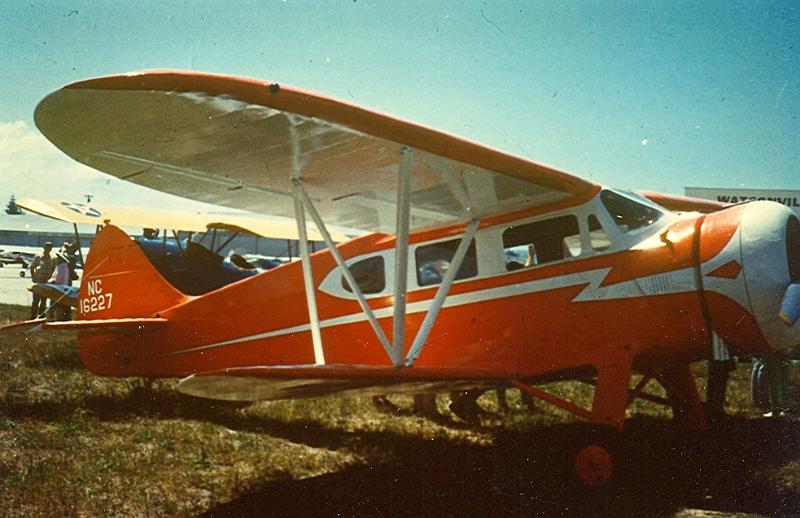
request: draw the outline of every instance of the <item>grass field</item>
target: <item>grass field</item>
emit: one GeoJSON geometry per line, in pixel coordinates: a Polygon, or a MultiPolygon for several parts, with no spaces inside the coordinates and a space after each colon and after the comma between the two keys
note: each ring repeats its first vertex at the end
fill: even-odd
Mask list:
{"type": "MultiPolygon", "coordinates": [[[[527,411],[511,393],[512,412],[501,415],[491,392],[480,400],[488,412],[479,426],[466,426],[447,412],[445,396],[439,397],[440,419],[387,415],[374,409],[369,398],[342,398],[235,405],[188,398],[174,391],[174,380],[157,381],[149,390],[138,380],[94,377],[81,366],[74,344],[44,345],[4,339],[0,351],[0,516],[215,516],[286,515],[499,516],[703,516],[800,516],[800,422],[763,419],[748,403],[747,364],[735,371],[729,394],[730,419],[718,428],[702,434],[687,434],[671,427],[668,410],[656,405],[636,401],[618,446],[622,465],[611,486],[592,492],[572,482],[570,456],[585,434],[586,426],[563,412],[540,402],[538,412],[527,411]]],[[[592,392],[581,385],[564,383],[548,387],[588,405],[592,392]]],[[[26,318],[26,308],[0,305],[0,323],[26,318]]],[[[410,399],[398,397],[394,401],[410,408],[410,399]]]]}

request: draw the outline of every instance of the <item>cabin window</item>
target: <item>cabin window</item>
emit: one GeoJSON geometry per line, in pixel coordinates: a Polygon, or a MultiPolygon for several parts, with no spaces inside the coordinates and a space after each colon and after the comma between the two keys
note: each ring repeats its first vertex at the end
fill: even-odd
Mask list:
{"type": "MultiPolygon", "coordinates": [[[[415,251],[415,255],[417,275],[417,282],[419,286],[427,286],[441,283],[450,265],[461,240],[456,239],[418,247],[415,251]]],[[[462,264],[455,278],[457,280],[477,276],[477,263],[475,243],[474,239],[470,244],[462,264]]]]}
{"type": "MultiPolygon", "coordinates": [[[[385,287],[385,273],[384,260],[383,256],[374,256],[349,265],[350,270],[356,283],[363,294],[373,294],[382,292],[385,287]]],[[[344,275],[341,275],[341,285],[344,290],[352,293],[352,290],[344,275]]]]}
{"type": "Polygon", "coordinates": [[[601,201],[619,228],[625,232],[649,226],[661,217],[662,213],[657,209],[630,198],[608,190],[603,190],[600,195],[601,201]]]}
{"type": "Polygon", "coordinates": [[[581,254],[580,232],[577,217],[570,215],[513,226],[503,231],[504,256],[507,270],[511,271],[577,256],[581,254]]]}
{"type": "Polygon", "coordinates": [[[587,221],[589,229],[591,246],[594,251],[601,252],[607,250],[611,244],[608,236],[596,216],[592,214],[589,216],[587,221]]]}

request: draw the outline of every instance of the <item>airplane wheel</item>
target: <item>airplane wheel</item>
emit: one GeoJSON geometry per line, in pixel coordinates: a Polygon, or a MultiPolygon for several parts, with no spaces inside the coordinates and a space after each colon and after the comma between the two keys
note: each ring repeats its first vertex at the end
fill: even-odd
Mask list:
{"type": "Polygon", "coordinates": [[[19,273],[19,276],[24,278],[25,276],[25,270],[21,270],[19,273]]]}
{"type": "Polygon", "coordinates": [[[614,470],[614,466],[613,459],[610,452],[604,447],[596,444],[588,444],[581,449],[576,456],[575,461],[575,471],[578,478],[583,484],[592,487],[600,487],[606,484],[612,477],[614,470]]]}
{"type": "Polygon", "coordinates": [[[617,441],[618,432],[610,428],[599,427],[592,430],[584,444],[575,455],[574,464],[575,474],[580,482],[585,486],[596,488],[606,486],[615,474],[616,454],[617,450],[614,446],[617,441]]]}

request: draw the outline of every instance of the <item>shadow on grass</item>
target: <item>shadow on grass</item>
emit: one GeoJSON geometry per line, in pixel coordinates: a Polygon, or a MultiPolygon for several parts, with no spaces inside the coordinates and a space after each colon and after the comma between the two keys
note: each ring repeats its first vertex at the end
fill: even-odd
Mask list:
{"type": "MultiPolygon", "coordinates": [[[[262,416],[247,415],[237,411],[247,404],[214,401],[186,396],[175,391],[152,391],[137,387],[127,395],[91,395],[74,401],[18,402],[0,401],[0,415],[10,419],[33,419],[45,422],[59,422],[79,411],[108,422],[119,422],[128,421],[135,417],[158,419],[177,419],[189,421],[212,423],[234,431],[264,434],[298,444],[334,451],[344,448],[357,451],[374,449],[377,444],[392,444],[396,446],[403,442],[410,443],[408,450],[426,446],[430,443],[424,439],[405,436],[401,437],[390,431],[346,431],[326,427],[316,421],[297,419],[288,421],[262,416]]],[[[467,427],[462,423],[453,423],[455,427],[467,427]]]]}
{"type": "Polygon", "coordinates": [[[298,481],[278,481],[265,484],[251,493],[210,510],[205,516],[255,516],[267,512],[272,515],[381,515],[404,516],[432,515],[595,516],[660,516],[672,514],[687,507],[724,512],[746,512],[788,517],[800,513],[800,493],[775,485],[775,481],[762,476],[760,472],[783,464],[800,442],[798,426],[784,422],[732,420],[714,435],[689,435],[674,431],[666,421],[638,419],[631,421],[617,448],[621,466],[610,485],[600,490],[589,490],[572,479],[572,455],[584,441],[586,427],[580,424],[547,426],[524,432],[498,432],[491,447],[420,441],[406,437],[370,437],[393,455],[395,462],[355,467],[298,481]]]}
{"type": "Polygon", "coordinates": [[[800,515],[799,484],[784,483],[774,473],[790,459],[797,459],[800,442],[800,424],[788,421],[730,418],[715,430],[700,434],[681,433],[664,420],[642,417],[629,420],[616,448],[618,470],[611,484],[601,491],[588,490],[574,481],[572,473],[573,455],[584,442],[588,427],[579,423],[534,427],[520,431],[495,429],[491,445],[476,445],[386,431],[328,429],[316,422],[295,420],[289,422],[236,412],[236,406],[203,402],[169,391],[133,390],[129,396],[91,396],[74,403],[3,404],[2,413],[11,418],[29,417],[46,421],[56,421],[80,409],[104,420],[126,420],[136,416],[209,422],[234,430],[264,434],[311,447],[355,452],[364,458],[382,460],[306,479],[268,482],[249,493],[208,511],[207,516],[307,515],[436,515],[593,516],[664,516],[688,507],[724,512],[745,512],[779,516],[800,515]]]}
{"type": "MultiPolygon", "coordinates": [[[[35,362],[32,366],[39,367],[48,367],[60,370],[81,371],[85,371],[86,369],[76,352],[62,347],[48,352],[35,362]]],[[[69,347],[74,347],[71,343],[69,347]]]]}

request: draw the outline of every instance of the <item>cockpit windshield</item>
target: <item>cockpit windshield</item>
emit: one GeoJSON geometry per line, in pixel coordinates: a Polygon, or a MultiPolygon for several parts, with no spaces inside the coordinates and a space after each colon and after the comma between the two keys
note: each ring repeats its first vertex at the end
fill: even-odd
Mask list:
{"type": "Polygon", "coordinates": [[[648,200],[636,194],[627,192],[623,193],[609,190],[603,190],[600,194],[601,201],[611,216],[614,221],[623,232],[627,232],[646,227],[654,223],[664,215],[664,211],[659,207],[648,200]]]}

